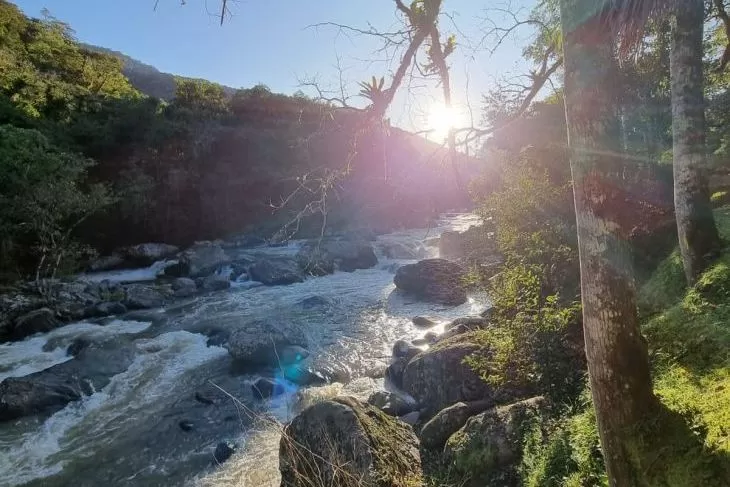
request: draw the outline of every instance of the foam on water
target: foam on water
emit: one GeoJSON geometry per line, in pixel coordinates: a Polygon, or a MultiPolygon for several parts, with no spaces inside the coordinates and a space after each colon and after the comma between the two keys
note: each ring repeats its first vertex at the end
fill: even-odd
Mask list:
{"type": "Polygon", "coordinates": [[[8,377],[21,377],[47,368],[71,359],[66,353],[66,349],[74,339],[82,337],[92,340],[111,338],[119,335],[139,333],[147,329],[151,323],[135,321],[114,320],[104,326],[90,322],[83,322],[67,325],[42,335],[37,335],[18,342],[11,342],[0,344],[0,381],[8,377]]]}
{"type": "Polygon", "coordinates": [[[126,426],[131,427],[144,416],[155,413],[159,406],[158,399],[169,395],[181,375],[207,362],[227,355],[226,349],[218,347],[208,347],[204,336],[181,331],[164,334],[152,339],[137,341],[138,355],[127,371],[114,377],[104,389],[67,406],[34,428],[30,428],[18,437],[7,431],[0,437],[0,450],[7,452],[0,456],[0,471],[5,473],[0,479],[1,486],[17,485],[59,472],[68,461],[77,457],[93,455],[98,444],[112,442],[126,426]]]}
{"type": "Polygon", "coordinates": [[[135,269],[127,269],[99,272],[78,275],[79,278],[87,281],[98,282],[106,280],[111,282],[122,283],[132,282],[153,281],[167,268],[178,263],[178,260],[163,260],[153,263],[150,267],[135,269]]]}

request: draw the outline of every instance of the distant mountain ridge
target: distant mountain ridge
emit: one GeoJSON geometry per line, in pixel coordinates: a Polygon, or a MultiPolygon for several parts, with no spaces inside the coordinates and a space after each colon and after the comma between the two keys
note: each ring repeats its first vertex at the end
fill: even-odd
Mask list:
{"type": "MultiPolygon", "coordinates": [[[[134,87],[143,93],[149,96],[169,101],[175,97],[176,79],[192,80],[196,79],[159,71],[156,67],[142,62],[121,52],[100,46],[82,43],[82,46],[92,51],[108,54],[120,59],[123,63],[123,73],[134,87]]],[[[238,89],[220,84],[227,95],[232,95],[238,89]]]]}

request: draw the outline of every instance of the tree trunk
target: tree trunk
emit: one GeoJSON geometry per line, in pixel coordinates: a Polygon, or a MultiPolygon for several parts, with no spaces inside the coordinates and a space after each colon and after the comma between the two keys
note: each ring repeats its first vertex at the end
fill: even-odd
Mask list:
{"type": "Polygon", "coordinates": [[[612,36],[602,19],[602,13],[611,0],[560,0],[564,43],[565,101],[579,247],[585,345],[591,389],[610,486],[643,486],[636,453],[641,424],[655,411],[656,402],[652,390],[647,351],[640,334],[636,309],[636,300],[628,241],[630,212],[626,207],[621,178],[624,165],[620,139],[620,108],[612,36]]]}
{"type": "Polygon", "coordinates": [[[703,0],[684,0],[676,4],[676,21],[673,29],[670,59],[673,135],[674,200],[680,247],[685,274],[689,284],[693,284],[705,267],[709,256],[720,247],[719,235],[712,214],[706,173],[704,100],[703,93],[703,39],[704,7],[703,0]]]}

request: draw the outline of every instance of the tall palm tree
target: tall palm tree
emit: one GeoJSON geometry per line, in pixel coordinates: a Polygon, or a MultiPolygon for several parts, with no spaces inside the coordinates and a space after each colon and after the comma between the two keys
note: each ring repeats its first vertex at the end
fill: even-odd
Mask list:
{"type": "Polygon", "coordinates": [[[657,402],[652,391],[647,351],[641,339],[636,309],[636,299],[627,237],[629,233],[620,180],[624,158],[620,150],[620,112],[613,25],[617,2],[613,0],[560,0],[563,35],[566,113],[579,245],[584,333],[590,383],[607,471],[612,486],[640,486],[641,469],[632,451],[639,425],[654,414],[657,402]]]}
{"type": "Polygon", "coordinates": [[[703,86],[703,46],[704,0],[683,0],[676,2],[670,59],[673,136],[674,200],[680,248],[685,274],[689,284],[693,284],[699,275],[706,267],[708,259],[720,246],[720,240],[711,209],[706,169],[705,124],[703,86]]]}

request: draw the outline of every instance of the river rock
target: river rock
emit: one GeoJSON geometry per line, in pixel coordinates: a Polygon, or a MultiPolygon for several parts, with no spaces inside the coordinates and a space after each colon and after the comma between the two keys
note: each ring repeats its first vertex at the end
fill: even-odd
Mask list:
{"type": "Polygon", "coordinates": [[[478,316],[470,316],[458,318],[445,326],[444,328],[444,332],[439,339],[443,340],[459,335],[473,331],[486,328],[489,326],[490,322],[489,318],[478,316]]]}
{"type": "Polygon", "coordinates": [[[432,328],[438,324],[437,322],[433,320],[426,317],[421,316],[417,316],[412,319],[412,322],[417,328],[424,329],[432,328]]]}
{"type": "Polygon", "coordinates": [[[262,321],[254,321],[243,325],[232,332],[225,345],[231,355],[234,359],[243,363],[252,364],[278,366],[279,358],[279,353],[287,347],[293,345],[306,346],[306,339],[298,328],[285,324],[273,324],[262,321]]]}
{"type": "Polygon", "coordinates": [[[67,404],[106,386],[114,375],[124,372],[131,364],[134,358],[134,348],[128,345],[119,346],[110,342],[105,344],[94,344],[82,349],[74,359],[53,366],[45,370],[17,378],[7,378],[0,383],[0,421],[6,421],[29,415],[51,412],[62,408],[67,404]]]}
{"type": "Polygon", "coordinates": [[[231,287],[231,283],[228,277],[223,275],[217,274],[212,274],[202,279],[201,288],[206,291],[217,291],[229,289],[231,287]]]}
{"type": "Polygon", "coordinates": [[[104,256],[94,260],[87,265],[87,270],[91,272],[99,272],[112,270],[122,268],[126,264],[125,258],[121,255],[116,253],[108,256],[104,256]]]}
{"type": "Polygon", "coordinates": [[[250,386],[255,397],[259,399],[265,399],[277,396],[283,394],[285,391],[284,385],[280,383],[275,379],[266,378],[259,378],[250,386]]]}
{"type": "Polygon", "coordinates": [[[132,310],[147,309],[161,307],[165,301],[165,296],[159,289],[154,286],[143,284],[130,284],[125,287],[125,296],[123,303],[127,308],[132,310]]]}
{"type": "Polygon", "coordinates": [[[30,312],[16,319],[14,325],[12,334],[14,339],[21,339],[37,333],[44,333],[56,328],[61,324],[54,311],[45,307],[30,312]]]}
{"type": "Polygon", "coordinates": [[[317,276],[329,274],[337,270],[348,272],[370,268],[376,265],[378,261],[371,244],[367,242],[354,240],[325,240],[325,241],[310,243],[297,254],[297,260],[302,268],[308,273],[317,276]]]}
{"type": "Polygon", "coordinates": [[[103,301],[87,308],[84,313],[85,316],[90,318],[97,317],[101,317],[126,313],[127,309],[125,305],[117,301],[103,301]]]}
{"type": "Polygon", "coordinates": [[[397,358],[386,368],[385,375],[386,380],[390,382],[394,386],[399,389],[402,388],[403,380],[403,375],[408,362],[405,358],[397,358]]]}
{"type": "Polygon", "coordinates": [[[379,408],[387,414],[391,416],[399,416],[407,414],[413,411],[417,406],[416,400],[406,395],[388,391],[382,391],[377,391],[370,395],[367,402],[369,404],[379,408]]]}
{"type": "Polygon", "coordinates": [[[258,261],[249,268],[249,273],[252,280],[261,282],[266,285],[285,285],[304,281],[304,276],[296,260],[292,258],[284,257],[276,258],[264,258],[258,261]]]}
{"type": "Polygon", "coordinates": [[[431,345],[439,341],[442,338],[438,334],[431,332],[427,332],[422,338],[414,339],[412,343],[417,346],[431,345]]]}
{"type": "Polygon", "coordinates": [[[197,293],[197,286],[194,280],[189,278],[184,277],[180,277],[173,280],[172,283],[173,294],[175,297],[182,298],[189,297],[197,293]]]}
{"type": "Polygon", "coordinates": [[[476,352],[484,352],[483,348],[470,340],[471,336],[460,336],[447,340],[441,341],[426,351],[419,353],[407,363],[403,372],[402,386],[403,390],[415,398],[419,403],[429,414],[433,414],[450,405],[460,401],[488,400],[493,398],[493,389],[478,376],[463,360],[468,356],[476,352]]]}
{"type": "Polygon", "coordinates": [[[215,243],[207,242],[201,242],[194,245],[180,254],[178,264],[169,267],[165,269],[165,274],[180,277],[189,277],[193,278],[206,276],[213,273],[222,266],[229,263],[231,259],[226,253],[221,246],[215,243]]]}
{"type": "Polygon", "coordinates": [[[339,397],[334,399],[320,402],[304,410],[285,428],[280,444],[280,455],[281,487],[298,487],[346,485],[355,485],[379,487],[422,485],[423,481],[418,442],[411,428],[374,407],[350,397],[339,397]]]}
{"type": "Polygon", "coordinates": [[[494,405],[492,400],[486,401],[476,401],[468,403],[463,402],[459,402],[448,407],[440,411],[423,426],[420,431],[419,436],[422,446],[427,449],[437,450],[441,450],[448,439],[457,431],[464,426],[469,418],[477,414],[494,405]]]}
{"type": "Polygon", "coordinates": [[[485,485],[489,482],[490,476],[503,467],[514,464],[519,461],[524,440],[523,436],[528,427],[536,421],[540,421],[547,404],[543,397],[535,397],[530,399],[491,409],[470,418],[465,425],[449,438],[444,448],[444,456],[456,472],[469,475],[472,479],[485,485]],[[480,458],[477,463],[474,458],[480,458]]]}
{"type": "Polygon", "coordinates": [[[173,245],[162,243],[144,243],[122,248],[115,252],[115,254],[124,256],[129,265],[143,267],[149,266],[156,262],[173,256],[179,252],[179,248],[173,245]]]}
{"type": "Polygon", "coordinates": [[[219,464],[224,462],[230,458],[236,451],[238,447],[235,442],[228,441],[218,443],[213,454],[215,462],[219,464]]]}
{"type": "Polygon", "coordinates": [[[463,279],[465,275],[465,270],[457,264],[443,259],[426,259],[414,264],[402,265],[396,272],[394,282],[397,288],[424,301],[448,305],[458,305],[467,301],[466,289],[463,279]]]}
{"type": "Polygon", "coordinates": [[[419,348],[414,346],[406,340],[398,340],[393,344],[392,355],[395,358],[403,358],[407,361],[414,357],[423,350],[419,348]]]}

